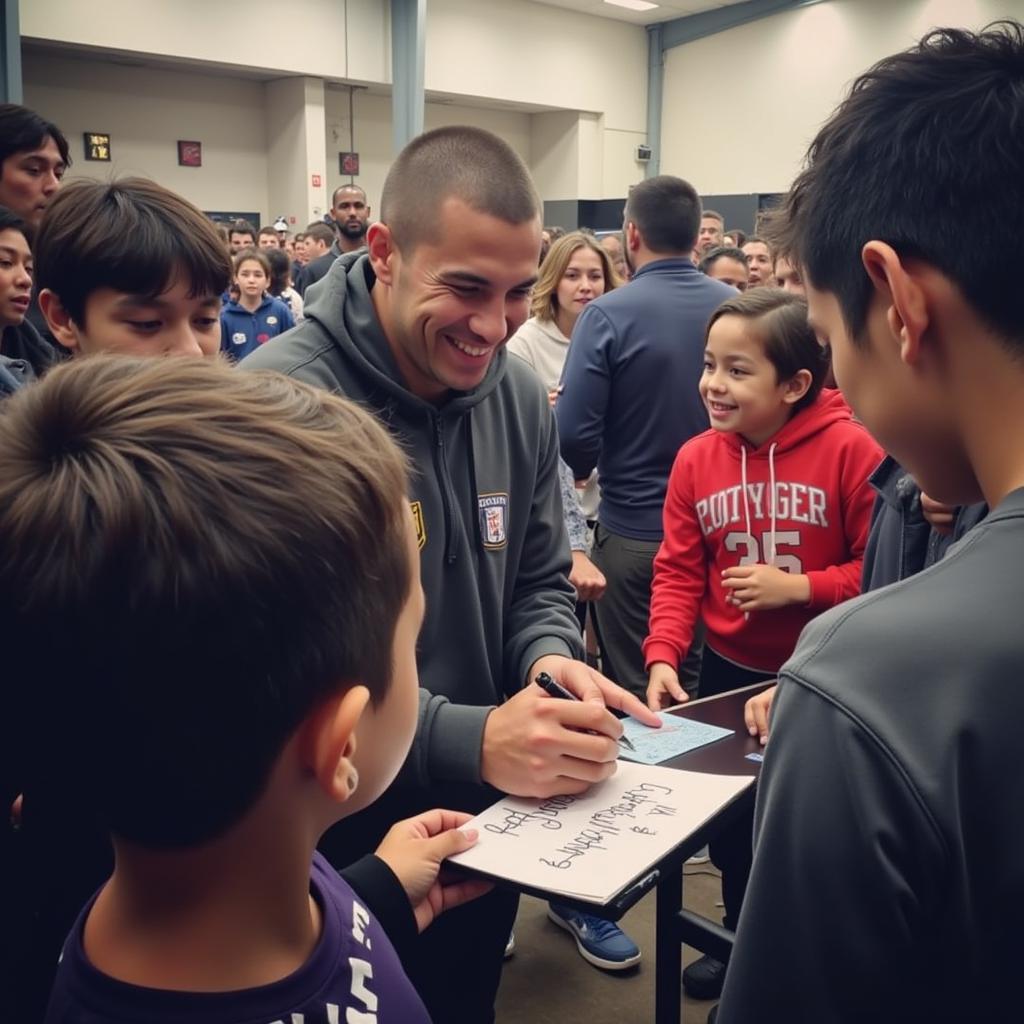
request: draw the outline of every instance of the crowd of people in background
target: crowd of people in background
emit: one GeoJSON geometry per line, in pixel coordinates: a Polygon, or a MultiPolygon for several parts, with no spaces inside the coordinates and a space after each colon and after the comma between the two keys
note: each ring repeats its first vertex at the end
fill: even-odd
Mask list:
{"type": "MultiPolygon", "coordinates": [[[[843,1019],[834,1007],[878,1010],[895,956],[905,957],[893,1016],[967,1006],[971,991],[950,972],[950,949],[965,951],[963,970],[1009,990],[1019,884],[1018,789],[1002,761],[1017,716],[973,699],[973,688],[1019,671],[1020,541],[1022,464],[1012,430],[993,440],[1018,404],[1020,313],[982,258],[949,253],[950,209],[969,211],[979,189],[1002,204],[994,227],[1019,233],[1024,28],[1011,22],[979,34],[943,29],[866,73],[819,135],[787,200],[746,229],[730,228],[686,180],[661,174],[631,188],[620,231],[548,227],[527,168],[506,143],[480,128],[443,127],[412,140],[388,171],[377,220],[360,185],[339,185],[326,215],[293,234],[287,222],[216,224],[183,197],[145,178],[63,182],[72,160],[61,129],[25,107],[0,104],[0,616],[6,635],[0,796],[13,827],[2,832],[4,998],[15,1019],[65,1022],[227,1012],[239,1019],[368,1019],[406,1022],[492,1020],[502,961],[514,948],[515,892],[439,875],[442,861],[476,842],[465,823],[499,792],[534,798],[581,792],[614,773],[623,712],[655,728],[664,706],[782,678],[747,703],[743,727],[770,747],[757,814],[736,820],[710,844],[736,949],[729,962],[704,955],[682,973],[688,993],[722,1000],[722,1021],[843,1019]],[[777,923],[790,904],[809,977],[794,979],[777,923]],[[969,655],[986,673],[959,671],[964,617],[985,643],[969,655]],[[580,699],[557,702],[532,683],[542,672],[580,699]],[[859,882],[845,888],[828,876],[831,857],[859,882]],[[907,602],[896,586],[929,565],[907,602]],[[1003,814],[986,817],[997,788],[1007,793],[1003,814]],[[870,664],[869,679],[850,687],[857,659],[870,664]],[[834,189],[875,176],[863,196],[834,189]],[[825,763],[840,748],[859,771],[825,763]],[[952,694],[932,705],[925,682],[952,694]]],[[[612,972],[635,967],[643,951],[617,924],[553,901],[547,913],[589,963],[612,972]]]]}

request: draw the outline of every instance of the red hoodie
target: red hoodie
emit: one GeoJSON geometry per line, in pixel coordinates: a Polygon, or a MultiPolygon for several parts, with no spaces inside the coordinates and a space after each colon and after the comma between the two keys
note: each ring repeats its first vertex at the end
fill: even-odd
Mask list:
{"type": "Polygon", "coordinates": [[[775,672],[792,653],[802,627],[823,610],[860,593],[861,569],[874,495],[867,479],[884,454],[863,427],[852,420],[850,409],[837,391],[824,391],[813,404],[793,416],[773,438],[755,450],[738,434],[708,430],[682,446],[672,468],[663,513],[664,539],[655,560],[648,636],[643,645],[646,667],[659,660],[677,667],[688,651],[698,615],[705,619],[708,647],[729,660],[758,671],[775,672]],[[720,573],[726,568],[761,563],[809,576],[812,596],[808,604],[745,614],[727,603],[720,573]]]}

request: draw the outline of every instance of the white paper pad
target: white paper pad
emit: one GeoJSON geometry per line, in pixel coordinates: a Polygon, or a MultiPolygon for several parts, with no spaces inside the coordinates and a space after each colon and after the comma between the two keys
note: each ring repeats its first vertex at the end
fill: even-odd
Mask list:
{"type": "Polygon", "coordinates": [[[605,903],[704,823],[753,782],[753,776],[726,776],[689,772],[619,761],[616,775],[578,796],[561,796],[543,800],[506,797],[469,822],[481,835],[475,847],[452,858],[450,862],[512,882],[593,903],[605,903]]]}

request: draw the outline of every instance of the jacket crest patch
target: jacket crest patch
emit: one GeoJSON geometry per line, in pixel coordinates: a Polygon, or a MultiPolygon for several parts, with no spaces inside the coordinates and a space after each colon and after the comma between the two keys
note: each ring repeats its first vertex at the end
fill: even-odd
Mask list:
{"type": "Polygon", "coordinates": [[[410,504],[415,527],[418,549],[421,550],[425,547],[427,537],[421,501],[412,501],[410,504]]]}
{"type": "Polygon", "coordinates": [[[484,547],[492,549],[504,548],[507,544],[508,495],[504,493],[493,493],[489,494],[478,495],[478,504],[480,524],[480,531],[484,547]]]}

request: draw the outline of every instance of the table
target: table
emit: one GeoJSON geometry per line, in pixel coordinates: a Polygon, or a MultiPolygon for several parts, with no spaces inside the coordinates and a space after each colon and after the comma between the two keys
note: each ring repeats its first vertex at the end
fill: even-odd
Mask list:
{"type": "MultiPolygon", "coordinates": [[[[751,786],[695,832],[659,863],[656,896],[655,1024],[679,1024],[682,1006],[680,944],[686,931],[694,930],[693,919],[685,920],[681,914],[682,904],[683,863],[740,814],[749,813],[755,797],[755,787],[751,786]]],[[[748,735],[743,725],[743,710],[746,700],[774,683],[761,683],[696,701],[671,709],[672,714],[735,730],[734,734],[666,762],[661,766],[724,775],[759,775],[760,763],[747,758],[747,754],[764,751],[758,740],[748,735]]]]}

